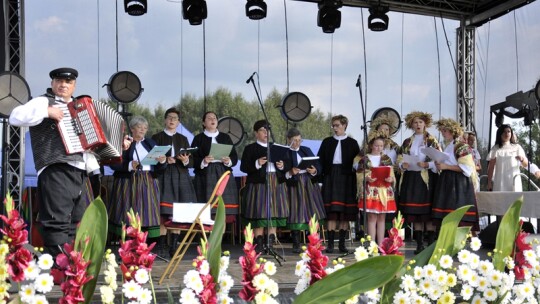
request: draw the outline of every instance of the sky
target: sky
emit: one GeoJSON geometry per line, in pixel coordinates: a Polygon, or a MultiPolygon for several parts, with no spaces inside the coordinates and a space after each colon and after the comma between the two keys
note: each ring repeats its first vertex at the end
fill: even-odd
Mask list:
{"type": "MultiPolygon", "coordinates": [[[[107,89],[102,87],[117,71],[131,71],[140,78],[144,90],[137,103],[153,107],[159,105],[168,107],[178,103],[182,94],[204,95],[206,69],[206,92],[210,93],[222,87],[257,103],[256,91],[245,81],[257,70],[263,98],[274,88],[283,93],[298,91],[307,95],[313,107],[324,112],[346,115],[351,120],[347,132],[357,139],[361,139],[362,113],[361,101],[366,103],[368,121],[377,108],[390,107],[401,113],[402,118],[411,111],[420,110],[432,113],[434,118],[456,116],[456,81],[452,58],[455,58],[457,21],[399,13],[389,13],[389,30],[382,32],[371,32],[367,27],[368,10],[348,7],[342,8],[342,24],[333,34],[326,34],[316,25],[317,5],[308,2],[267,0],[268,17],[260,21],[249,20],[245,15],[245,0],[208,0],[208,17],[203,25],[192,26],[182,18],[181,1],[149,0],[147,14],[136,17],[124,13],[123,1],[97,0],[59,1],[25,0],[25,76],[33,96],[41,95],[50,84],[49,71],[60,66],[69,66],[79,70],[76,95],[88,94],[95,98],[108,98],[107,89]],[[362,81],[362,100],[355,84],[360,74],[362,81]]],[[[476,118],[479,137],[488,139],[489,106],[504,101],[505,97],[520,90],[527,91],[533,88],[540,76],[540,17],[539,0],[476,29],[476,93],[477,99],[476,118]]],[[[412,133],[402,127],[395,139],[399,142],[412,133]]]]}

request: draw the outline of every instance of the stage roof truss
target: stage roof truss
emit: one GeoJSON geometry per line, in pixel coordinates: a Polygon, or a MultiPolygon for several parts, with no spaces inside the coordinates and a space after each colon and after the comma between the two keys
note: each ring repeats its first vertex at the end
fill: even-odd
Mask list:
{"type": "MultiPolygon", "coordinates": [[[[438,0],[405,0],[401,1],[383,0],[341,0],[343,6],[367,8],[379,5],[388,7],[390,11],[404,13],[439,17],[462,21],[467,26],[479,26],[491,20],[499,17],[536,0],[438,0]]],[[[294,0],[299,1],[318,3],[320,1],[314,0],[294,0]]]]}

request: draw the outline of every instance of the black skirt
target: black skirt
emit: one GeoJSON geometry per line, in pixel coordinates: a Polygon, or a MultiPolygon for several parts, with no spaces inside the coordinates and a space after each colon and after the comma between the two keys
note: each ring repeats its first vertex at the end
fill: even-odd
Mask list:
{"type": "Polygon", "coordinates": [[[322,189],[324,205],[328,220],[333,220],[356,221],[358,212],[356,197],[356,178],[355,174],[342,174],[341,165],[333,165],[331,174],[325,175],[322,189]]]}
{"type": "Polygon", "coordinates": [[[437,175],[430,170],[428,170],[429,180],[427,186],[422,178],[420,171],[404,171],[402,181],[400,186],[398,208],[405,216],[407,222],[431,221],[432,205],[436,184],[437,175]]]}
{"type": "MultiPolygon", "coordinates": [[[[197,173],[194,180],[195,187],[199,201],[203,202],[207,202],[211,195],[218,180],[227,169],[222,163],[210,163],[207,168],[197,173]]],[[[226,208],[226,214],[238,214],[239,199],[237,185],[232,172],[222,197],[226,208]]],[[[217,208],[212,208],[212,214],[215,214],[217,208]]]]}
{"type": "Polygon", "coordinates": [[[446,215],[459,208],[466,205],[472,205],[465,214],[461,221],[474,224],[478,224],[478,218],[474,188],[471,178],[466,176],[461,173],[449,170],[445,170],[440,175],[435,190],[432,211],[433,218],[442,220],[446,215]]]}

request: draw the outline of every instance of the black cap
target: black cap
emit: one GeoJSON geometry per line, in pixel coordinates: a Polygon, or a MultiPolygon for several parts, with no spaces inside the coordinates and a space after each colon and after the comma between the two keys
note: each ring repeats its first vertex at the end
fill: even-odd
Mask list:
{"type": "Polygon", "coordinates": [[[72,68],[64,67],[63,68],[59,68],[52,70],[49,74],[52,80],[53,79],[57,78],[64,79],[76,79],[78,76],[78,71],[72,68]]]}

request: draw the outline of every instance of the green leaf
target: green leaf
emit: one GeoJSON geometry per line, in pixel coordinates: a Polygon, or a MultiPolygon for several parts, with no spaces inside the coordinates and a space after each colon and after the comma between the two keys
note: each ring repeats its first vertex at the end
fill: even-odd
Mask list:
{"type": "Polygon", "coordinates": [[[444,217],[434,251],[428,263],[438,266],[438,260],[440,259],[441,253],[450,254],[455,251],[454,247],[456,239],[457,229],[462,218],[471,205],[467,205],[459,208],[444,217]]]}
{"type": "Polygon", "coordinates": [[[94,278],[83,286],[83,294],[85,299],[85,303],[90,303],[93,296],[104,255],[108,228],[108,216],[106,208],[100,197],[98,197],[87,207],[76,233],[75,244],[75,251],[83,251],[83,256],[86,261],[90,261],[87,271],[88,275],[92,275],[94,278]],[[85,245],[85,239],[89,236],[89,242],[85,245]]]}
{"type": "Polygon", "coordinates": [[[209,244],[208,253],[207,259],[210,267],[211,274],[216,284],[218,279],[220,263],[221,254],[222,252],[221,247],[222,239],[225,229],[225,208],[224,203],[222,197],[219,197],[219,200],[215,219],[213,228],[210,235],[208,239],[209,244]]]}
{"type": "Polygon", "coordinates": [[[404,257],[395,255],[382,256],[374,257],[358,262],[339,270],[327,276],[321,280],[315,283],[295,298],[293,303],[298,304],[303,304],[312,303],[316,304],[323,303],[338,303],[343,302],[355,295],[378,288],[392,279],[403,264],[404,257]]]}
{"type": "Polygon", "coordinates": [[[466,241],[470,232],[471,228],[471,226],[467,226],[463,227],[458,227],[457,229],[455,238],[453,251],[448,253],[448,255],[453,256],[454,256],[466,246],[466,241]]]}
{"type": "Polygon", "coordinates": [[[522,196],[514,202],[509,208],[501,220],[496,239],[496,244],[493,257],[493,264],[495,268],[500,271],[504,271],[505,267],[504,258],[511,255],[512,252],[515,245],[515,240],[520,230],[520,214],[523,201],[523,196],[522,196]]]}

